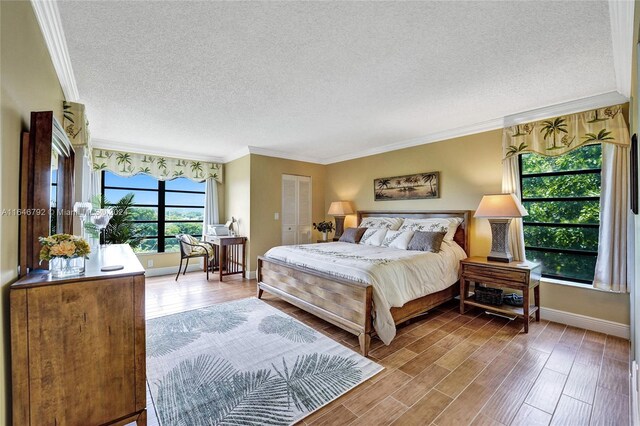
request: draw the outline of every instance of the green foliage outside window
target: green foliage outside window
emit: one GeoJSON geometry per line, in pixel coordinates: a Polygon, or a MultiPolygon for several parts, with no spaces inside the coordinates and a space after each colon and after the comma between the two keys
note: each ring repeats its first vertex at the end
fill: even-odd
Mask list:
{"type": "Polygon", "coordinates": [[[126,221],[126,228],[137,237],[137,245],[133,246],[135,253],[175,252],[179,251],[179,244],[175,238],[175,234],[186,233],[197,237],[202,234],[202,223],[204,216],[204,183],[191,182],[185,178],[179,178],[165,182],[160,182],[153,178],[139,175],[126,178],[117,176],[107,171],[103,171],[104,192],[113,195],[117,195],[125,193],[129,196],[135,195],[135,203],[131,200],[126,221]],[[158,211],[161,204],[165,204],[164,217],[159,217],[158,211]],[[159,237],[164,237],[164,247],[159,247],[159,237]]]}
{"type": "Polygon", "coordinates": [[[598,244],[599,202],[601,183],[600,171],[602,160],[601,145],[588,145],[558,157],[548,157],[530,153],[521,155],[522,191],[523,203],[529,214],[525,219],[524,231],[527,259],[541,262],[543,275],[587,282],[593,279],[598,244]],[[530,223],[546,224],[543,226],[535,226],[530,223]],[[557,249],[552,251],[547,251],[543,249],[557,249]]]}

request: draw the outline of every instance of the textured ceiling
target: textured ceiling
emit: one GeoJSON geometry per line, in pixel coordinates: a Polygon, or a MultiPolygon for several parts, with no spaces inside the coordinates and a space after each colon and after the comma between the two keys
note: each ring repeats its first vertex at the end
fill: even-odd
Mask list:
{"type": "Polygon", "coordinates": [[[81,100],[86,104],[93,138],[134,145],[145,151],[162,150],[190,155],[227,156],[251,146],[325,160],[523,111],[616,90],[607,2],[555,2],[533,1],[493,2],[220,2],[59,1],[59,8],[81,100]]]}

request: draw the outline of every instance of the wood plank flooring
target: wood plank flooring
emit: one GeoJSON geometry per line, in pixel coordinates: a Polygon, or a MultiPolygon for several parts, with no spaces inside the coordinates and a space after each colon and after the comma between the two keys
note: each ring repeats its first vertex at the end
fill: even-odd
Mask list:
{"type": "MultiPolygon", "coordinates": [[[[547,321],[531,324],[529,334],[522,333],[522,322],[490,316],[478,310],[460,316],[457,303],[451,302],[406,325],[399,326],[397,337],[389,347],[373,338],[370,358],[386,367],[384,371],[303,420],[300,425],[491,425],[608,425],[623,426],[629,424],[629,341],[619,338],[547,321]]],[[[227,276],[222,283],[213,277],[207,282],[203,272],[191,272],[174,282],[174,276],[152,277],[147,279],[146,311],[147,319],[228,301],[255,296],[256,281],[227,276]]],[[[285,302],[265,293],[265,301],[344,345],[359,350],[356,337],[285,302]]],[[[149,425],[158,424],[152,402],[149,397],[149,425]]]]}

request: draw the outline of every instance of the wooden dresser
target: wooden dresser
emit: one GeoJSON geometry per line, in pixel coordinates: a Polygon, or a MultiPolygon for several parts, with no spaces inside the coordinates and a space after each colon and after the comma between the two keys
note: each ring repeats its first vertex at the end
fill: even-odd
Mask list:
{"type": "Polygon", "coordinates": [[[71,278],[51,279],[46,271],[31,273],[11,286],[10,293],[13,426],[82,425],[125,424],[136,420],[139,425],[146,425],[145,300],[145,282],[144,269],[128,245],[113,245],[92,253],[87,261],[85,276],[71,278]],[[123,264],[125,269],[112,272],[100,272],[101,266],[123,264]]]}

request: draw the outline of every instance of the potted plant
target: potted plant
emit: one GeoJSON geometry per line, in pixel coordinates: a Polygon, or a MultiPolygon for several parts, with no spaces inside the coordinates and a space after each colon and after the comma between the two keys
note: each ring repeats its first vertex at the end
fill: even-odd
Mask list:
{"type": "Polygon", "coordinates": [[[328,233],[334,231],[335,228],[333,222],[327,221],[323,221],[318,223],[313,223],[313,228],[317,230],[322,233],[322,237],[323,241],[327,241],[328,239],[328,233]]]}
{"type": "Polygon", "coordinates": [[[39,257],[41,261],[48,261],[51,275],[55,278],[78,275],[82,275],[85,270],[85,260],[90,252],[90,248],[87,242],[82,238],[74,235],[66,234],[55,234],[48,237],[40,237],[39,240],[42,245],[39,257]]]}

